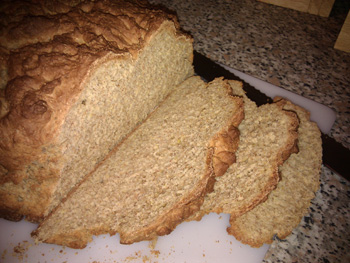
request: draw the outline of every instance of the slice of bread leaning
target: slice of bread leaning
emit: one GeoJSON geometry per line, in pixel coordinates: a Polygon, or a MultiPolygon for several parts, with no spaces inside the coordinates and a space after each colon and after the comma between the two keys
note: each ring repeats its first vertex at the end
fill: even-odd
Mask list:
{"type": "Polygon", "coordinates": [[[175,89],[145,121],[118,146],[103,163],[80,184],[39,226],[33,235],[37,241],[57,244],[77,248],[84,248],[94,235],[108,233],[113,234],[120,233],[121,243],[132,243],[137,241],[154,239],[156,236],[168,234],[182,221],[199,209],[205,195],[213,187],[214,177],[222,175],[235,159],[234,154],[237,148],[239,133],[237,127],[243,118],[243,102],[241,98],[232,96],[232,91],[227,82],[221,79],[216,79],[208,85],[198,77],[191,77],[175,89]]]}
{"type": "Polygon", "coordinates": [[[206,214],[213,212],[231,214],[232,218],[242,215],[266,199],[268,194],[275,188],[279,180],[279,175],[278,168],[289,156],[292,152],[296,151],[296,147],[298,119],[294,112],[283,110],[281,106],[277,104],[271,104],[263,105],[259,107],[246,96],[241,86],[237,85],[236,81],[230,81],[231,86],[235,95],[243,96],[244,102],[244,107],[245,117],[238,128],[240,132],[240,142],[236,154],[237,161],[229,167],[226,173],[222,176],[218,178],[214,186],[214,190],[205,197],[204,202],[200,210],[188,219],[191,220],[199,220],[206,214]]]}
{"type": "Polygon", "coordinates": [[[177,85],[193,74],[192,59],[192,38],[179,30],[179,24],[174,16],[150,6],[143,1],[71,1],[69,6],[60,1],[20,1],[4,3],[0,11],[3,18],[0,22],[6,22],[0,33],[0,68],[1,72],[0,95],[0,216],[8,219],[19,220],[24,215],[29,221],[39,221],[65,197],[67,193],[107,155],[111,149],[136,127],[171,91],[177,85]]]}
{"type": "Polygon", "coordinates": [[[299,118],[300,122],[298,130],[298,144],[299,152],[291,155],[280,168],[281,180],[278,184],[276,189],[271,192],[267,200],[256,207],[247,213],[237,218],[230,218],[231,225],[227,231],[243,243],[248,244],[253,247],[259,247],[266,243],[271,243],[275,234],[281,239],[286,238],[299,223],[303,216],[307,213],[310,203],[319,187],[319,177],[322,160],[322,147],[321,134],[317,124],[309,120],[309,112],[302,108],[284,99],[276,98],[275,101],[284,109],[296,112],[299,118]]]}

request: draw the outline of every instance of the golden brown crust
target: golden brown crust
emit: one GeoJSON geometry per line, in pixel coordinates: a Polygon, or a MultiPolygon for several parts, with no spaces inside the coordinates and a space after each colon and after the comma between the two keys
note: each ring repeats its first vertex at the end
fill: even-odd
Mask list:
{"type": "MultiPolygon", "coordinates": [[[[2,61],[7,68],[7,77],[8,81],[4,90],[4,99],[10,106],[9,112],[0,120],[1,133],[0,156],[1,164],[9,170],[16,171],[32,160],[36,159],[40,151],[40,147],[52,141],[56,136],[67,112],[81,91],[83,82],[89,72],[93,63],[111,53],[115,54],[132,53],[141,49],[151,35],[165,19],[170,19],[170,15],[154,10],[145,8],[141,10],[130,4],[126,6],[121,2],[112,5],[107,1],[98,1],[93,4],[89,3],[89,12],[83,16],[79,14],[86,8],[86,4],[82,4],[64,9],[65,13],[48,13],[47,5],[31,7],[26,3],[19,2],[11,5],[11,9],[19,9],[26,13],[15,15],[8,10],[3,10],[9,19],[4,30],[0,36],[2,51],[8,58],[2,61]],[[113,27],[107,27],[106,23],[117,24],[119,31],[114,33],[113,27]],[[31,13],[35,16],[29,18],[24,16],[31,13]]],[[[50,8],[54,7],[53,3],[50,8]]]]}
{"type": "MultiPolygon", "coordinates": [[[[237,110],[234,116],[232,117],[231,122],[227,130],[225,130],[217,134],[212,140],[209,146],[214,149],[212,159],[215,176],[222,176],[226,172],[230,165],[236,162],[236,153],[239,143],[239,132],[238,128],[237,128],[244,118],[244,104],[242,99],[237,97],[233,95],[233,92],[227,80],[223,80],[224,82],[224,88],[226,89],[228,96],[230,96],[235,104],[237,105],[237,110]]],[[[239,85],[242,85],[241,81],[239,85]]]]}
{"type": "Polygon", "coordinates": [[[12,221],[17,222],[23,219],[23,215],[18,213],[15,211],[11,211],[11,209],[2,208],[1,210],[0,208],[0,217],[5,219],[8,220],[12,221]]]}
{"type": "Polygon", "coordinates": [[[213,165],[215,173],[215,176],[222,176],[226,172],[230,165],[236,161],[236,157],[235,153],[238,147],[239,141],[239,131],[235,126],[231,126],[227,132],[219,134],[215,139],[213,143],[213,147],[215,151],[213,155],[213,165]]]}
{"type": "Polygon", "coordinates": [[[2,30],[0,36],[0,68],[1,72],[0,91],[0,168],[0,182],[3,187],[0,207],[14,207],[30,218],[41,218],[60,177],[59,171],[62,167],[60,152],[48,153],[49,147],[53,146],[68,112],[81,93],[86,79],[100,64],[115,58],[136,57],[164,21],[169,20],[174,23],[176,30],[179,30],[179,25],[175,17],[160,10],[155,10],[144,1],[48,1],[35,0],[31,1],[5,1],[0,6],[0,23],[2,30]],[[43,196],[35,209],[31,203],[19,202],[13,193],[6,192],[6,183],[19,184],[28,178],[31,183],[24,187],[33,188],[41,184],[38,196],[43,196]],[[30,172],[32,164],[38,163],[40,172],[36,173],[30,172]],[[40,167],[49,163],[57,167],[40,167]]]}

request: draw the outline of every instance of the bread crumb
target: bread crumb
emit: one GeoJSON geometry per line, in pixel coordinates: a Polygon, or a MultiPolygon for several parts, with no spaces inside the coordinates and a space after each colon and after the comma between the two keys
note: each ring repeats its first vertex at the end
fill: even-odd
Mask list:
{"type": "Polygon", "coordinates": [[[19,244],[13,248],[14,253],[12,253],[13,258],[14,257],[17,257],[19,261],[23,261],[23,259],[29,257],[26,255],[25,254],[32,245],[32,244],[25,240],[21,243],[17,243],[19,244]]]}
{"type": "Polygon", "coordinates": [[[156,238],[151,241],[149,243],[148,247],[151,249],[155,249],[157,242],[158,238],[156,238]]]}
{"type": "Polygon", "coordinates": [[[160,251],[158,250],[151,250],[151,254],[156,256],[157,259],[160,254],[160,251]]]}
{"type": "Polygon", "coordinates": [[[2,254],[1,258],[4,260],[6,256],[7,252],[7,249],[5,249],[2,254]]]}
{"type": "Polygon", "coordinates": [[[133,256],[129,256],[127,257],[126,257],[124,261],[127,262],[128,260],[128,262],[138,259],[138,257],[133,256]]]}

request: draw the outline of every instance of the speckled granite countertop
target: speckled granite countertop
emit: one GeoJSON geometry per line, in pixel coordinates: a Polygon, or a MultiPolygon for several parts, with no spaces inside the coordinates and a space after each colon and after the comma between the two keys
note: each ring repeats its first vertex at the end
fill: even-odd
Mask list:
{"type": "MultiPolygon", "coordinates": [[[[254,0],[151,0],[150,2],[164,5],[177,12],[181,26],[194,37],[194,47],[197,51],[218,62],[326,105],[335,110],[337,117],[336,121],[329,135],[350,149],[350,53],[335,50],[333,47],[347,13],[348,3],[337,8],[337,2],[329,18],[325,18],[258,2],[254,0]]],[[[264,262],[350,262],[350,183],[323,166],[321,174],[321,187],[312,203],[309,214],[305,216],[301,223],[287,239],[283,241],[275,240],[265,257],[264,262]]]]}

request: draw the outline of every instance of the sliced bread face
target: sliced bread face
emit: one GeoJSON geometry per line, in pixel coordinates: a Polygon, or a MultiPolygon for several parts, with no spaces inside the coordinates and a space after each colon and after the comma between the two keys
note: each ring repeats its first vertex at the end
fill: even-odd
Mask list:
{"type": "Polygon", "coordinates": [[[67,6],[58,1],[36,3],[16,1],[16,3],[0,10],[8,24],[1,33],[0,68],[4,76],[1,81],[0,96],[0,216],[18,221],[24,214],[29,221],[39,221],[61,201],[72,188],[102,160],[106,157],[110,150],[137,126],[171,91],[178,84],[193,74],[192,59],[192,39],[179,31],[179,25],[173,16],[156,9],[144,3],[133,1],[104,1],[84,2],[74,1],[71,6],[67,6]]]}
{"type": "Polygon", "coordinates": [[[270,104],[257,107],[255,103],[248,99],[239,83],[231,80],[230,84],[233,90],[233,93],[243,97],[244,101],[244,111],[245,117],[238,128],[240,132],[240,140],[236,155],[236,162],[230,166],[225,174],[217,179],[213,191],[205,197],[203,205],[199,211],[189,218],[189,220],[199,220],[206,214],[213,212],[231,214],[231,218],[237,217],[245,213],[266,199],[268,194],[275,188],[279,180],[279,175],[278,168],[296,148],[298,119],[295,113],[284,110],[277,104],[270,104]]]}
{"type": "Polygon", "coordinates": [[[277,98],[276,103],[284,109],[296,112],[299,118],[300,122],[298,130],[298,144],[299,152],[292,154],[280,168],[281,179],[276,188],[271,192],[266,201],[260,204],[247,213],[237,218],[230,218],[231,225],[228,229],[228,233],[233,235],[243,243],[248,244],[253,247],[259,247],[266,243],[271,243],[275,234],[281,239],[285,239],[300,222],[303,216],[307,213],[310,203],[319,187],[319,177],[322,160],[322,147],[321,134],[317,124],[309,120],[309,112],[302,108],[290,102],[283,99],[277,98]]]}
{"type": "Polygon", "coordinates": [[[132,243],[137,241],[154,239],[156,236],[168,234],[182,221],[199,209],[207,192],[212,188],[216,170],[221,175],[234,160],[234,153],[237,147],[238,135],[235,126],[239,124],[243,117],[243,102],[241,98],[233,97],[229,85],[220,78],[207,85],[197,76],[188,79],[169,95],[151,115],[113,151],[107,159],[74,190],[65,201],[44,220],[33,234],[37,241],[58,244],[75,248],[84,248],[92,239],[92,235],[108,233],[112,234],[120,233],[121,243],[132,243]]]}

